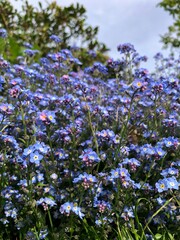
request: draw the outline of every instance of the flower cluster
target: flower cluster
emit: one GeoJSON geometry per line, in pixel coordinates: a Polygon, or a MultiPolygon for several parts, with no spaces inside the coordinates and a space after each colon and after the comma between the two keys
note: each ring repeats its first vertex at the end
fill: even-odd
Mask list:
{"type": "MultiPolygon", "coordinates": [[[[171,64],[161,56],[157,55],[155,60],[165,62],[162,68],[158,62],[156,72],[151,74],[146,69],[138,67],[141,61],[148,60],[138,55],[132,44],[122,44],[117,47],[123,58],[117,61],[110,59],[104,64],[95,62],[93,66],[83,69],[79,60],[67,49],[59,49],[61,40],[53,34],[50,40],[57,45],[58,52],[50,52],[38,62],[33,62],[33,56],[38,52],[25,42],[25,46],[29,48],[24,51],[24,55],[17,59],[17,64],[12,64],[1,57],[0,62],[0,160],[0,238],[5,239],[70,239],[74,236],[78,239],[84,239],[86,234],[97,233],[90,239],[116,239],[121,227],[127,228],[132,238],[126,237],[122,239],[137,239],[137,232],[143,239],[159,232],[163,235],[163,230],[171,226],[170,233],[178,238],[177,228],[179,219],[179,204],[180,130],[180,93],[178,60],[171,58],[171,64]]],[[[0,28],[0,37],[6,37],[6,31],[0,28]]]]}

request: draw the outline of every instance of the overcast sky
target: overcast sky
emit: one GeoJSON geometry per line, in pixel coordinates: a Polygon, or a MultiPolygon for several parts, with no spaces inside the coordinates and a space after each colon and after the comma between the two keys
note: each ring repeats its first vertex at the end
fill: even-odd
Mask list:
{"type": "MultiPolygon", "coordinates": [[[[155,6],[162,0],[77,0],[56,0],[60,5],[67,6],[72,3],[79,3],[84,5],[87,11],[87,23],[93,26],[99,26],[99,33],[98,37],[99,41],[104,42],[110,50],[109,55],[115,59],[119,58],[119,54],[117,51],[117,45],[128,42],[133,44],[135,48],[141,55],[145,55],[149,57],[148,63],[144,66],[153,69],[153,57],[157,52],[162,51],[164,55],[167,55],[167,51],[162,50],[162,43],[160,43],[160,35],[164,34],[167,30],[168,26],[172,24],[172,17],[166,12],[162,9],[155,6]]],[[[37,5],[38,0],[28,0],[35,5],[37,5]]],[[[45,0],[41,0],[42,3],[47,1],[45,0]]],[[[52,2],[54,0],[48,0],[48,2],[52,2]]],[[[11,0],[11,2],[16,2],[13,0],[11,0]]]]}

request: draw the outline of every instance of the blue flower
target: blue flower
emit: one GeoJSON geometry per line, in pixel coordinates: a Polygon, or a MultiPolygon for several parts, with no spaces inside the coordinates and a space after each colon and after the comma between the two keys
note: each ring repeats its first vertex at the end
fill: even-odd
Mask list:
{"type": "Polygon", "coordinates": [[[180,144],[178,139],[173,137],[167,137],[169,138],[164,138],[162,141],[162,142],[167,148],[174,147],[172,146],[176,147],[180,144]]]}
{"type": "Polygon", "coordinates": [[[145,87],[145,85],[144,81],[139,79],[135,79],[132,83],[132,86],[136,89],[142,88],[144,85],[145,87]]]}
{"type": "Polygon", "coordinates": [[[44,174],[39,172],[37,172],[37,176],[36,174],[32,179],[32,183],[40,182],[44,181],[44,174]]]}
{"type": "Polygon", "coordinates": [[[27,157],[28,156],[33,152],[33,146],[29,146],[29,147],[24,149],[23,154],[23,156],[27,157]]]}
{"type": "Polygon", "coordinates": [[[174,175],[178,175],[179,172],[178,169],[171,167],[169,168],[165,168],[167,169],[162,170],[161,175],[165,177],[167,177],[168,175],[172,175],[170,176],[174,175]]]}
{"type": "Polygon", "coordinates": [[[44,230],[40,230],[39,237],[39,239],[48,239],[46,238],[48,234],[48,230],[46,229],[42,229],[44,230]]]}
{"type": "Polygon", "coordinates": [[[166,178],[168,188],[170,189],[174,189],[178,190],[179,188],[179,184],[175,177],[173,175],[172,177],[166,178]]]}
{"type": "Polygon", "coordinates": [[[135,52],[134,46],[132,44],[128,43],[123,43],[125,44],[121,44],[117,46],[117,50],[122,54],[123,53],[127,54],[125,53],[131,53],[135,52]]]}
{"type": "Polygon", "coordinates": [[[120,178],[129,178],[130,176],[130,175],[127,169],[124,168],[120,168],[119,171],[120,178]]]}
{"type": "Polygon", "coordinates": [[[39,120],[42,121],[45,125],[49,125],[51,123],[56,123],[55,116],[56,118],[55,113],[54,111],[49,111],[47,110],[42,112],[39,114],[39,120]]]}
{"type": "Polygon", "coordinates": [[[95,199],[94,203],[94,207],[98,207],[98,211],[101,213],[103,213],[106,209],[110,209],[111,207],[110,203],[103,200],[97,200],[95,199]]]}
{"type": "Polygon", "coordinates": [[[17,185],[22,185],[20,186],[27,187],[28,186],[27,181],[26,179],[22,179],[22,181],[21,179],[17,185]]]}
{"type": "Polygon", "coordinates": [[[55,152],[55,156],[56,156],[58,160],[63,160],[67,159],[69,155],[63,150],[65,149],[57,149],[55,152]]]}
{"type": "Polygon", "coordinates": [[[62,40],[56,35],[52,35],[51,34],[50,39],[56,43],[60,43],[62,40]]]}
{"type": "Polygon", "coordinates": [[[4,103],[6,104],[0,104],[0,113],[9,115],[13,113],[14,107],[10,104],[4,103]]]}
{"type": "Polygon", "coordinates": [[[55,173],[54,173],[50,175],[50,178],[54,180],[56,180],[58,177],[59,176],[55,173]]]}
{"type": "Polygon", "coordinates": [[[72,202],[67,202],[63,204],[62,204],[60,208],[60,211],[63,215],[64,213],[69,215],[72,210],[74,206],[72,202]]]}
{"type": "Polygon", "coordinates": [[[121,163],[124,164],[128,164],[130,166],[131,170],[135,171],[138,166],[140,166],[140,163],[137,159],[133,158],[129,158],[131,159],[125,158],[127,159],[123,159],[125,160],[121,163]]]}
{"type": "Polygon", "coordinates": [[[5,206],[4,207],[4,212],[6,216],[6,217],[10,217],[16,219],[18,214],[18,211],[14,206],[12,202],[7,202],[5,206]]]}
{"type": "Polygon", "coordinates": [[[73,183],[75,183],[82,182],[82,186],[86,189],[90,188],[91,187],[97,182],[97,178],[94,176],[90,174],[84,173],[85,174],[81,174],[76,178],[74,178],[73,183]]]}
{"type": "Polygon", "coordinates": [[[115,179],[113,178],[118,178],[119,176],[119,168],[116,168],[114,171],[114,169],[110,171],[111,175],[112,178],[115,179]]]}
{"type": "Polygon", "coordinates": [[[39,152],[43,154],[47,154],[50,149],[50,147],[49,146],[44,144],[44,142],[40,142],[38,141],[33,145],[32,146],[34,150],[38,150],[39,152]]]}
{"type": "Polygon", "coordinates": [[[78,207],[78,206],[75,202],[72,209],[72,213],[73,212],[77,215],[82,219],[85,215],[86,214],[83,214],[80,207],[78,207]]]}
{"type": "Polygon", "coordinates": [[[101,63],[99,62],[95,62],[93,66],[93,72],[96,70],[100,71],[99,72],[103,74],[107,74],[108,73],[108,69],[101,63]]]}
{"type": "Polygon", "coordinates": [[[102,217],[98,219],[95,221],[95,224],[98,226],[104,225],[104,224],[113,222],[114,221],[110,218],[104,217],[102,219],[102,217]]]}
{"type": "Polygon", "coordinates": [[[34,164],[39,165],[40,164],[40,160],[42,160],[43,156],[41,154],[40,155],[38,151],[34,151],[36,152],[32,152],[30,155],[30,162],[32,163],[36,163],[34,164]]]}
{"type": "Polygon", "coordinates": [[[56,205],[57,205],[55,201],[55,200],[52,199],[48,197],[44,197],[46,198],[41,198],[37,201],[36,202],[37,205],[43,204],[44,203],[49,206],[52,207],[56,205]]]}
{"type": "Polygon", "coordinates": [[[1,28],[0,31],[0,37],[2,38],[6,38],[7,36],[7,31],[3,28],[1,28]]]}
{"type": "Polygon", "coordinates": [[[6,217],[10,217],[14,219],[16,219],[18,214],[17,211],[17,209],[16,208],[10,209],[7,208],[4,212],[6,216],[6,217]]]}
{"type": "Polygon", "coordinates": [[[91,149],[86,149],[82,152],[84,153],[78,157],[81,159],[82,159],[82,160],[85,164],[87,166],[92,166],[93,163],[96,163],[100,161],[100,159],[97,154],[96,152],[95,152],[91,149]]]}
{"type": "Polygon", "coordinates": [[[29,56],[31,57],[35,55],[35,54],[39,52],[38,50],[27,49],[23,51],[25,52],[24,53],[29,56]]]}
{"type": "Polygon", "coordinates": [[[125,221],[129,221],[129,218],[134,218],[133,208],[131,207],[125,207],[122,214],[121,215],[122,219],[123,217],[125,221]]]}
{"type": "Polygon", "coordinates": [[[158,157],[164,157],[166,153],[162,148],[158,147],[156,147],[155,150],[156,153],[154,153],[158,155],[158,157]]]}
{"type": "Polygon", "coordinates": [[[162,197],[159,197],[156,199],[159,204],[162,205],[166,202],[166,200],[161,198],[162,197]]]}
{"type": "Polygon", "coordinates": [[[167,191],[168,190],[168,186],[167,179],[162,179],[158,181],[155,185],[157,189],[158,192],[160,193],[164,191],[167,191]]]}
{"type": "Polygon", "coordinates": [[[25,47],[31,49],[33,46],[28,42],[24,42],[23,45],[25,47]]]}
{"type": "Polygon", "coordinates": [[[4,78],[1,76],[0,77],[0,90],[3,90],[3,86],[2,86],[5,82],[4,78]]]}

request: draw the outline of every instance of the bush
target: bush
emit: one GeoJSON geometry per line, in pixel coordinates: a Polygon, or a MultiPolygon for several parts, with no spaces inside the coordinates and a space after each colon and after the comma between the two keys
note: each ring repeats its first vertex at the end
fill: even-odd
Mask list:
{"type": "MultiPolygon", "coordinates": [[[[118,61],[109,58],[105,65],[95,61],[92,66],[83,69],[79,60],[73,56],[70,50],[64,49],[49,53],[38,62],[33,61],[38,51],[31,49],[29,44],[25,44],[29,47],[24,52],[24,56],[18,57],[16,65],[0,57],[0,87],[1,91],[0,106],[0,193],[0,235],[1,239],[123,239],[134,239],[138,240],[151,239],[177,239],[179,235],[179,168],[180,164],[179,137],[179,119],[180,105],[179,70],[178,61],[173,58],[165,60],[161,54],[156,54],[157,68],[155,73],[150,74],[147,69],[139,67],[140,62],[148,60],[145,56],[141,57],[131,44],[122,44],[117,47],[121,57],[118,61]]],[[[6,31],[1,29],[0,34],[2,41],[6,41],[6,31]]],[[[58,36],[51,36],[51,41],[58,45],[58,36]]]]}

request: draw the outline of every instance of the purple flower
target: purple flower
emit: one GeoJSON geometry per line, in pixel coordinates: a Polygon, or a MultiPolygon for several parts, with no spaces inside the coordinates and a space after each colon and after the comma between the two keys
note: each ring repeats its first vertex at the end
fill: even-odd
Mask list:
{"type": "Polygon", "coordinates": [[[102,130],[101,132],[97,132],[97,135],[101,137],[101,138],[108,139],[113,139],[113,138],[115,135],[113,131],[108,129],[106,130],[102,130]]]}
{"type": "Polygon", "coordinates": [[[130,175],[127,169],[124,168],[120,168],[119,171],[120,178],[124,178],[122,179],[126,178],[129,178],[130,176],[130,175]]]}
{"type": "Polygon", "coordinates": [[[103,200],[95,200],[94,203],[94,207],[97,207],[99,212],[101,213],[105,212],[106,209],[110,209],[111,207],[110,203],[103,200]]]}
{"type": "Polygon", "coordinates": [[[0,113],[6,114],[9,115],[13,113],[14,107],[10,104],[4,103],[6,104],[0,104],[0,113]]]}
{"type": "Polygon", "coordinates": [[[96,183],[97,182],[97,178],[94,176],[90,174],[84,173],[82,174],[81,174],[76,178],[74,178],[73,183],[75,183],[82,182],[82,186],[86,189],[87,189],[93,186],[95,182],[96,183]]]}
{"type": "Polygon", "coordinates": [[[1,28],[0,31],[0,37],[2,38],[6,38],[7,36],[7,31],[5,29],[1,28]]]}
{"type": "Polygon", "coordinates": [[[95,62],[93,66],[93,72],[97,70],[101,73],[103,74],[107,74],[108,73],[108,69],[101,63],[99,62],[95,62]]]}
{"type": "Polygon", "coordinates": [[[51,34],[50,39],[56,43],[60,43],[62,40],[56,35],[52,35],[51,34]]]}
{"type": "Polygon", "coordinates": [[[1,76],[0,77],[0,91],[3,90],[3,86],[2,86],[5,82],[4,78],[1,76]]]}
{"type": "Polygon", "coordinates": [[[30,57],[34,56],[35,54],[39,52],[38,50],[27,49],[23,51],[25,52],[24,53],[30,57]]]}
{"type": "Polygon", "coordinates": [[[123,43],[125,44],[121,44],[117,46],[117,50],[121,53],[126,53],[124,54],[128,53],[132,53],[135,52],[134,46],[132,44],[128,43],[123,43]]]}
{"type": "Polygon", "coordinates": [[[30,43],[26,42],[25,43],[24,41],[23,46],[30,49],[33,47],[30,43]]]}
{"type": "Polygon", "coordinates": [[[87,149],[83,151],[83,154],[79,156],[80,160],[81,158],[82,160],[85,164],[87,166],[92,166],[93,163],[96,163],[100,161],[100,159],[97,154],[96,152],[95,152],[91,149],[87,149]]]}
{"type": "Polygon", "coordinates": [[[158,52],[159,53],[156,53],[155,57],[154,55],[155,60],[159,60],[163,59],[163,57],[162,53],[158,52]]]}
{"type": "Polygon", "coordinates": [[[55,156],[56,156],[58,160],[63,160],[67,159],[69,155],[63,150],[65,149],[57,149],[55,152],[55,156]]]}
{"type": "Polygon", "coordinates": [[[39,115],[39,120],[43,122],[45,125],[49,125],[51,123],[56,123],[55,116],[56,118],[55,113],[56,112],[52,111],[44,110],[46,111],[42,111],[39,115]]]}

